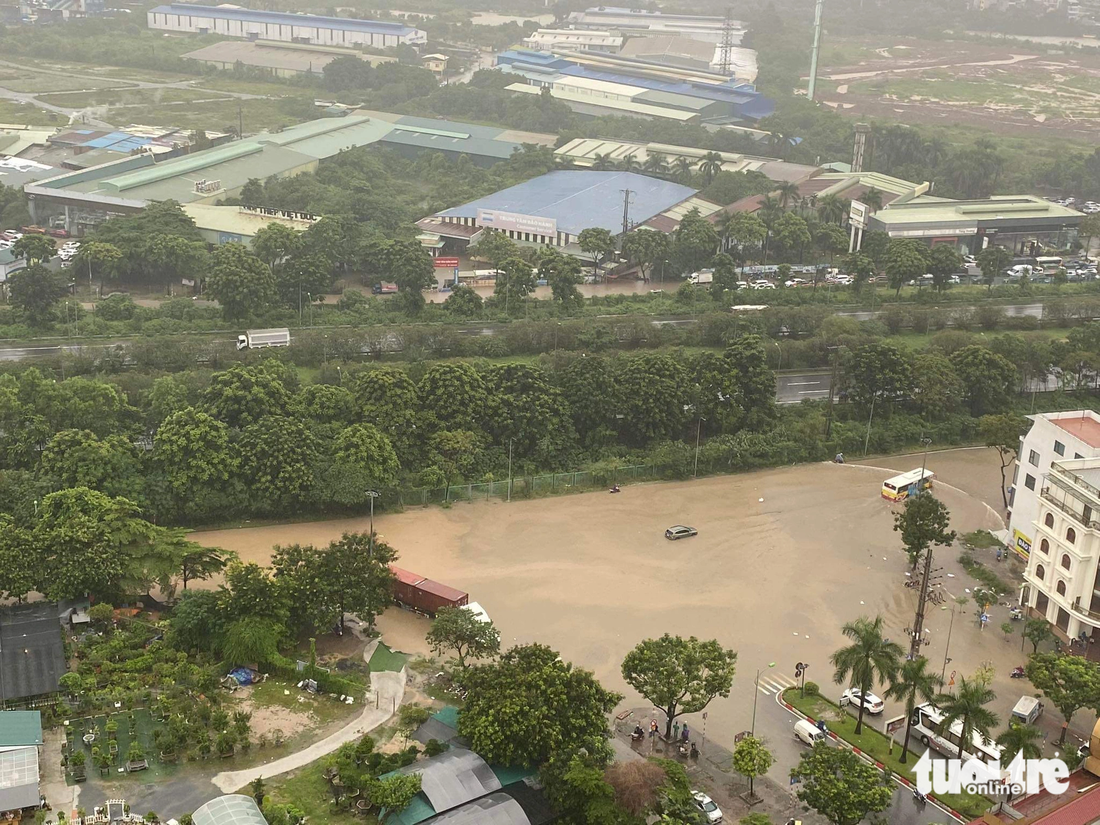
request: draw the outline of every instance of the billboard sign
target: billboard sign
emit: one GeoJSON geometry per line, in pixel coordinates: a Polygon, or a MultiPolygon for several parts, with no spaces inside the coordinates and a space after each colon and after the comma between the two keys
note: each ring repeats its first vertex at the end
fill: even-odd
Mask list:
{"type": "Polygon", "coordinates": [[[557,233],[556,219],[485,209],[477,209],[476,225],[497,230],[530,233],[551,237],[555,237],[557,233]]]}
{"type": "Polygon", "coordinates": [[[853,200],[850,205],[849,223],[859,229],[867,229],[867,220],[869,212],[868,207],[860,201],[853,200]]]}
{"type": "Polygon", "coordinates": [[[456,257],[437,257],[432,259],[434,268],[457,268],[459,265],[459,259],[456,257]]]}

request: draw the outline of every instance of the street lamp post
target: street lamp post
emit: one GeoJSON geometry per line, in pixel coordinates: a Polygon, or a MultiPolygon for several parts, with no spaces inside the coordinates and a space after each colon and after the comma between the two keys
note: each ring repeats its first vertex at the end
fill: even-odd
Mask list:
{"type": "Polygon", "coordinates": [[[373,522],[374,514],[374,505],[375,499],[382,495],[379,491],[371,489],[365,492],[370,501],[370,516],[369,549],[369,557],[373,559],[373,550],[374,528],[373,522]]]}
{"type": "Polygon", "coordinates": [[[513,441],[510,437],[509,441],[508,464],[508,477],[507,500],[510,503],[512,491],[512,461],[513,441]]]}
{"type": "MultiPolygon", "coordinates": [[[[754,696],[751,730],[750,735],[755,738],[755,721],[756,717],[757,701],[760,690],[759,689],[759,677],[765,668],[761,668],[757,670],[754,682],[756,689],[754,696]]],[[[775,662],[770,662],[767,667],[769,669],[775,667],[775,662]]]]}
{"type": "Polygon", "coordinates": [[[947,665],[952,661],[948,655],[953,627],[953,621],[955,613],[955,607],[952,605],[949,627],[949,631],[945,649],[943,665],[941,672],[941,684],[943,684],[947,665]]]}
{"type": "Polygon", "coordinates": [[[701,423],[707,419],[700,416],[697,425],[697,438],[695,452],[693,474],[693,478],[697,478],[698,465],[700,448],[701,427],[701,423]]]}

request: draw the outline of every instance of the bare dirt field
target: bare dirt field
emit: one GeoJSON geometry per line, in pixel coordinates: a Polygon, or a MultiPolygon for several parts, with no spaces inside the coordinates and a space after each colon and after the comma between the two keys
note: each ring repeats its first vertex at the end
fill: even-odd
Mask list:
{"type": "MultiPolygon", "coordinates": [[[[861,615],[884,615],[892,638],[905,642],[904,629],[912,620],[916,595],[902,586],[908,565],[893,527],[893,509],[878,495],[886,472],[854,465],[817,464],[688,482],[633,485],[614,496],[603,492],[517,502],[486,502],[415,510],[376,518],[378,532],[400,552],[400,565],[468,591],[492,615],[506,645],[538,641],[552,646],[573,663],[592,669],[607,686],[625,693],[624,707],[636,707],[640,699],[624,685],[619,669],[623,655],[640,640],[667,632],[717,639],[739,652],[738,675],[730,698],[714,702],[710,709],[711,734],[725,744],[749,725],[756,669],[775,663],[778,672],[791,672],[796,661],[810,662],[810,677],[835,693],[827,657],[842,643],[841,625],[861,615]],[[664,540],[663,529],[677,522],[698,527],[699,537],[675,542],[664,540]]],[[[973,493],[999,503],[999,467],[994,451],[982,449],[929,453],[928,464],[944,482],[935,491],[950,509],[958,532],[1002,527],[999,516],[973,493]]],[[[1007,617],[1007,607],[993,607],[990,629],[979,633],[972,603],[956,614],[951,642],[952,670],[968,674],[985,661],[996,666],[997,710],[1005,717],[1019,695],[1007,672],[1023,660],[1017,635],[1007,640],[996,629],[1007,617]]],[[[366,518],[196,533],[197,542],[234,549],[244,559],[267,563],[273,543],[325,543],[346,531],[367,530],[366,518]]],[[[389,645],[410,652],[424,652],[425,619],[392,609],[378,623],[389,645]]],[[[928,619],[930,660],[942,663],[951,612],[943,606],[928,619]]],[[[972,583],[957,564],[954,549],[937,555],[949,594],[963,596],[972,583]]],[[[920,455],[868,460],[868,464],[900,470],[921,466],[920,455]]]]}
{"type": "Polygon", "coordinates": [[[992,43],[972,40],[928,41],[904,38],[882,39],[866,38],[843,38],[826,50],[823,71],[824,102],[851,116],[876,117],[910,123],[976,126],[1009,136],[1057,134],[1066,139],[1092,141],[1100,120],[1100,50],[1068,50],[1052,44],[1040,46],[1014,41],[992,43]]]}

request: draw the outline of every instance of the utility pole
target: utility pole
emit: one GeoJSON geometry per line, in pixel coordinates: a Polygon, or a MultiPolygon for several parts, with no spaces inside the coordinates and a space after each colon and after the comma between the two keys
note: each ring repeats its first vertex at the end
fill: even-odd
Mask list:
{"type": "Polygon", "coordinates": [[[238,138],[243,141],[243,111],[242,104],[239,103],[238,108],[238,138]]]}
{"type": "Polygon", "coordinates": [[[831,427],[833,419],[834,399],[838,377],[838,362],[839,344],[825,348],[833,351],[833,365],[829,393],[829,403],[825,431],[825,437],[828,438],[831,433],[831,427]]]}
{"type": "MultiPolygon", "coordinates": [[[[910,647],[909,658],[914,661],[919,654],[920,648],[924,642],[922,638],[923,628],[927,606],[932,569],[932,547],[930,543],[925,552],[925,561],[922,573],[917,609],[913,627],[910,633],[910,647]]],[[[924,448],[924,459],[922,463],[922,473],[921,478],[918,482],[918,490],[916,495],[922,495],[924,491],[924,471],[926,466],[927,450],[931,442],[930,438],[921,437],[921,443],[924,448]]]]}
{"type": "Polygon", "coordinates": [[[370,521],[369,544],[369,558],[373,559],[373,551],[374,529],[373,521],[374,517],[374,500],[382,494],[379,491],[371,489],[366,491],[366,493],[370,500],[370,521]]]}
{"type": "Polygon", "coordinates": [[[620,248],[621,250],[622,241],[626,236],[630,229],[629,211],[629,207],[631,203],[631,195],[636,194],[634,191],[627,188],[620,191],[624,194],[622,233],[620,240],[620,248]]]}
{"type": "Polygon", "coordinates": [[[824,0],[817,0],[815,11],[814,36],[811,57],[811,63],[808,90],[807,96],[810,101],[814,101],[815,97],[822,28],[822,20],[824,0]]]}

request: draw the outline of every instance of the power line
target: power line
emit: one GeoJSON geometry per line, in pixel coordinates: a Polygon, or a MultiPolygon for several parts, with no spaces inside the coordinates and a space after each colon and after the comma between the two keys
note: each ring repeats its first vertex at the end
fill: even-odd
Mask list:
{"type": "Polygon", "coordinates": [[[727,7],[724,19],[720,46],[719,65],[719,71],[724,75],[729,76],[731,67],[731,56],[733,45],[734,34],[733,23],[733,8],[727,7]]]}

